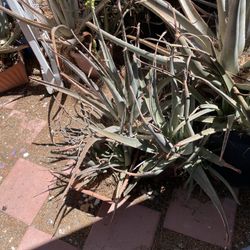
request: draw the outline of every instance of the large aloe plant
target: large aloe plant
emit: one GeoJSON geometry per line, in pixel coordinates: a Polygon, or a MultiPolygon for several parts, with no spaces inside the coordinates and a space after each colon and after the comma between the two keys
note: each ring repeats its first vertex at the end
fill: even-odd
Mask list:
{"type": "MultiPolygon", "coordinates": [[[[236,31],[234,46],[235,52],[230,65],[223,64],[227,55],[225,44],[227,34],[233,31],[229,26],[230,15],[222,8],[227,1],[218,1],[218,31],[216,35],[201,17],[194,7],[191,1],[179,1],[184,11],[185,15],[173,8],[167,1],[159,0],[145,0],[137,3],[146,7],[160,17],[174,32],[176,42],[171,44],[162,39],[155,42],[145,40],[135,37],[136,44],[129,43],[119,0],[118,7],[121,16],[120,25],[122,38],[116,37],[101,29],[92,4],[92,12],[93,22],[83,23],[97,34],[97,41],[103,56],[104,65],[82,44],[78,41],[83,52],[78,51],[98,73],[103,88],[71,62],[60,56],[72,71],[84,82],[83,86],[73,78],[61,72],[62,76],[78,86],[82,93],[81,95],[64,88],[53,86],[48,83],[44,84],[78,99],[81,103],[84,109],[82,116],[84,129],[64,129],[63,132],[68,143],[73,143],[72,151],[64,153],[64,157],[77,157],[77,162],[67,183],[64,194],[71,188],[83,188],[108,170],[116,177],[117,185],[115,201],[127,196],[141,178],[159,175],[169,168],[173,168],[188,172],[190,176],[189,180],[195,180],[211,199],[221,216],[228,231],[226,217],[216,192],[207,176],[207,172],[218,177],[229,189],[235,197],[231,188],[224,178],[214,171],[206,162],[209,161],[222,167],[226,167],[238,172],[235,168],[207,149],[206,142],[209,136],[223,130],[227,136],[231,129],[240,128],[249,128],[249,106],[247,98],[239,94],[238,87],[247,88],[245,84],[240,85],[235,82],[233,73],[237,72],[239,67],[235,67],[235,60],[245,47],[245,42],[239,42],[240,36],[236,31]],[[125,65],[125,74],[121,74],[115,63],[106,43],[106,39],[124,48],[123,53],[125,65]],[[154,54],[139,47],[140,43],[155,49],[154,54]],[[108,90],[108,94],[103,91],[104,86],[108,90]]],[[[229,12],[238,17],[233,19],[237,23],[234,27],[239,27],[239,23],[244,11],[240,11],[244,2],[248,12],[249,6],[245,1],[237,1],[238,5],[234,4],[230,6],[229,12]]],[[[249,29],[246,20],[244,29],[246,33],[249,29]]],[[[40,23],[32,22],[38,27],[40,23]]]]}
{"type": "MultiPolygon", "coordinates": [[[[231,129],[244,124],[247,128],[248,118],[242,103],[234,99],[231,91],[234,86],[232,78],[225,71],[219,62],[214,59],[217,53],[211,54],[215,49],[207,36],[199,38],[200,31],[185,17],[163,1],[145,1],[141,3],[160,15],[165,22],[174,22],[173,11],[176,11],[175,18],[180,18],[186,26],[192,29],[193,38],[181,37],[181,30],[178,39],[181,45],[167,43],[168,49],[138,38],[137,42],[143,42],[155,48],[157,52],[151,53],[127,42],[126,28],[121,17],[122,39],[113,36],[100,28],[94,10],[93,15],[94,23],[88,22],[87,26],[97,33],[97,41],[100,46],[106,65],[101,64],[97,58],[81,43],[84,53],[79,52],[92,66],[98,73],[102,83],[108,90],[108,94],[103,92],[103,88],[98,85],[75,65],[62,57],[69,68],[77,74],[86,85],[86,88],[70,77],[64,75],[69,81],[80,86],[83,96],[63,88],[55,87],[55,89],[79,99],[86,110],[92,110],[90,114],[85,113],[83,117],[86,131],[76,130],[75,134],[69,129],[69,133],[80,136],[78,141],[67,139],[69,143],[73,141],[75,150],[68,153],[70,158],[72,154],[79,156],[77,162],[66,186],[64,194],[72,187],[83,188],[108,170],[116,176],[117,186],[115,201],[127,196],[141,178],[159,175],[169,168],[173,168],[188,172],[190,176],[189,180],[197,182],[211,199],[221,216],[227,230],[227,220],[218,196],[207,175],[207,171],[221,180],[229,189],[237,200],[232,189],[225,179],[205,163],[209,161],[222,167],[226,167],[238,172],[238,170],[207,149],[206,144],[209,135],[222,131],[227,134],[231,129]],[[120,74],[104,39],[109,40],[124,48],[123,53],[125,64],[125,74],[120,74]],[[204,63],[196,54],[204,56],[204,63]],[[212,97],[208,97],[208,93],[212,93],[212,97]],[[219,100],[214,102],[213,96],[219,100]]],[[[66,132],[65,137],[70,137],[66,132]]]]}

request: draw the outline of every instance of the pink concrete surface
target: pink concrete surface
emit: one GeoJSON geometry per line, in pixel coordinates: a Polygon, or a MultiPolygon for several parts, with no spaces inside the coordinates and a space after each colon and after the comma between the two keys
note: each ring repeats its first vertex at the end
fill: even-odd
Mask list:
{"type": "Polygon", "coordinates": [[[37,229],[31,226],[27,229],[27,230],[21,242],[18,247],[18,250],[35,250],[33,249],[40,250],[76,250],[76,248],[67,243],[57,239],[53,239],[52,236],[37,229]]]}
{"type": "MultiPolygon", "coordinates": [[[[164,227],[170,230],[175,231],[202,241],[206,242],[223,247],[224,247],[226,243],[225,230],[220,216],[211,201],[203,203],[196,199],[192,198],[187,201],[187,193],[181,190],[177,190],[174,194],[173,199],[167,211],[164,223],[164,227]]],[[[230,230],[230,239],[232,237],[237,204],[231,199],[225,197],[222,202],[228,221],[230,230]]]]}
{"type": "Polygon", "coordinates": [[[99,215],[99,221],[93,225],[84,246],[83,250],[98,250],[102,249],[113,250],[124,250],[147,249],[151,249],[153,243],[154,237],[160,217],[160,213],[154,210],[145,207],[140,205],[131,206],[129,207],[123,206],[117,209],[113,215],[111,207],[107,203],[103,203],[100,210],[99,215]]]}
{"type": "Polygon", "coordinates": [[[22,133],[25,133],[25,141],[23,142],[30,144],[32,143],[41,131],[45,126],[47,122],[43,120],[36,118],[31,118],[33,119],[28,118],[26,114],[22,112],[15,110],[14,110],[10,113],[9,117],[15,116],[14,117],[19,120],[20,127],[16,128],[17,129],[21,130],[22,133]]]}
{"type": "Polygon", "coordinates": [[[31,224],[34,218],[46,199],[48,195],[47,189],[49,184],[52,177],[48,170],[29,161],[19,158],[8,175],[4,180],[0,186],[0,208],[6,213],[20,220],[29,225],[31,224]]]}
{"type": "Polygon", "coordinates": [[[17,102],[15,99],[21,97],[19,96],[13,96],[11,95],[6,97],[5,95],[5,98],[1,98],[0,101],[0,108],[14,109],[17,102]]]}

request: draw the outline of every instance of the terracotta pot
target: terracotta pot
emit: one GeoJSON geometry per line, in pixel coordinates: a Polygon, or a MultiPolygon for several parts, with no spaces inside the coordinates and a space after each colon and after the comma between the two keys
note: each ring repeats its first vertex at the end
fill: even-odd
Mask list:
{"type": "Polygon", "coordinates": [[[74,60],[76,64],[85,74],[90,76],[90,78],[97,79],[99,76],[97,70],[93,68],[89,61],[80,54],[76,52],[72,51],[70,51],[70,55],[74,60]]]}
{"type": "Polygon", "coordinates": [[[0,72],[0,93],[4,92],[11,89],[22,85],[28,82],[29,81],[24,64],[21,61],[2,72],[0,72]]]}

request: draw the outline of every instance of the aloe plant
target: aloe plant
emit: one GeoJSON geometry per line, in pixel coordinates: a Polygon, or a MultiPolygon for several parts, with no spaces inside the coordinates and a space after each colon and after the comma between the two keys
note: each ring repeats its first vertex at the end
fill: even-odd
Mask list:
{"type": "MultiPolygon", "coordinates": [[[[229,189],[233,196],[237,199],[232,189],[225,179],[210,167],[206,162],[210,162],[239,172],[238,170],[213,153],[205,146],[209,136],[221,131],[228,134],[231,129],[249,125],[246,111],[248,107],[241,107],[246,100],[235,100],[232,91],[235,85],[231,76],[223,68],[219,61],[215,59],[217,54],[213,45],[208,37],[199,38],[200,30],[210,29],[202,22],[203,29],[195,27],[191,21],[166,3],[162,1],[145,1],[141,3],[156,13],[173,28],[174,21],[173,10],[176,14],[176,20],[182,22],[186,33],[189,27],[194,34],[191,38],[181,37],[183,30],[179,31],[178,43],[172,44],[158,41],[161,45],[157,47],[153,42],[149,44],[156,49],[156,53],[151,53],[136,46],[127,41],[126,28],[121,17],[121,27],[122,39],[116,37],[101,29],[93,9],[93,22],[85,23],[88,27],[97,33],[97,41],[100,46],[106,65],[101,64],[98,59],[84,45],[80,43],[84,53],[80,52],[98,73],[101,82],[108,90],[108,95],[103,92],[103,88],[98,85],[75,65],[61,56],[70,69],[88,86],[86,88],[69,76],[64,76],[73,83],[78,85],[83,94],[79,95],[65,88],[53,87],[57,90],[78,99],[86,110],[91,110],[90,114],[83,114],[85,133],[80,130],[67,130],[64,134],[67,141],[72,142],[75,149],[68,153],[68,157],[77,156],[77,162],[65,188],[64,196],[71,187],[85,188],[99,176],[108,171],[114,175],[117,182],[117,187],[114,200],[118,201],[128,195],[141,178],[156,176],[170,168],[174,168],[190,174],[188,181],[193,180],[199,184],[212,201],[219,213],[228,232],[226,216],[217,194],[208,177],[207,172],[219,178],[229,189]],[[120,73],[106,44],[106,39],[124,48],[123,53],[125,64],[125,74],[120,73]],[[70,136],[79,137],[79,141],[70,140],[70,136]],[[199,55],[203,56],[205,60],[200,60],[199,55]],[[212,97],[207,96],[212,93],[212,97]],[[215,103],[214,98],[218,99],[215,103]]],[[[138,42],[149,43],[141,38],[138,42]]]]}
{"type": "MultiPolygon", "coordinates": [[[[75,98],[81,102],[84,112],[79,114],[84,122],[81,129],[74,129],[66,128],[62,131],[66,141],[73,145],[72,150],[62,153],[65,158],[74,156],[77,161],[65,187],[64,195],[72,188],[84,188],[108,171],[114,175],[117,182],[115,197],[116,202],[128,195],[141,178],[159,175],[169,168],[179,169],[190,174],[189,183],[193,180],[198,183],[210,198],[220,214],[227,230],[227,220],[218,196],[208,177],[207,172],[218,177],[229,189],[235,198],[236,197],[227,181],[211,168],[206,162],[211,162],[223,167],[239,172],[235,167],[225,162],[223,158],[213,153],[205,146],[209,136],[218,132],[224,132],[227,136],[231,129],[249,129],[249,99],[240,93],[240,90],[249,91],[248,83],[240,84],[235,81],[236,74],[241,68],[236,62],[247,44],[249,37],[249,22],[244,19],[249,19],[249,4],[245,1],[217,1],[218,17],[217,33],[211,30],[204,20],[195,9],[191,1],[179,1],[184,14],[173,8],[167,1],[159,0],[148,0],[138,2],[159,16],[173,31],[175,43],[170,43],[161,38],[154,42],[127,35],[119,0],[118,7],[121,16],[120,25],[122,37],[117,37],[101,29],[92,4],[92,12],[93,22],[88,21],[83,24],[97,34],[96,40],[102,53],[105,65],[87,48],[79,41],[77,36],[68,27],[67,29],[81,47],[80,53],[98,73],[102,87],[61,54],[60,58],[81,80],[84,84],[79,83],[76,79],[61,72],[62,76],[80,88],[81,95],[73,91],[44,82],[40,82],[75,98]],[[123,55],[125,66],[125,74],[116,66],[111,53],[107,45],[106,40],[124,48],[123,55]],[[141,48],[140,43],[154,49],[153,53],[141,48]],[[225,51],[229,48],[235,52],[230,55],[225,51]],[[130,38],[136,41],[135,45],[127,41],[130,38]],[[224,4],[230,4],[229,10],[224,8],[224,4]],[[243,40],[240,32],[246,32],[243,40]],[[231,33],[232,39],[227,40],[231,33]],[[242,11],[245,5],[247,11],[242,11]],[[104,87],[109,93],[103,91],[104,87]]],[[[38,27],[40,23],[32,22],[38,27]]],[[[66,177],[62,172],[61,176],[66,177]]]]}
{"type": "Polygon", "coordinates": [[[245,1],[217,1],[218,11],[218,21],[217,29],[215,33],[211,30],[196,10],[190,0],[186,1],[179,1],[183,9],[184,15],[175,9],[166,1],[149,1],[142,1],[141,4],[151,10],[176,32],[175,36],[178,42],[183,46],[179,51],[185,54],[186,58],[191,57],[192,59],[190,64],[192,72],[194,76],[200,76],[199,80],[202,80],[206,85],[210,85],[222,98],[221,106],[224,113],[232,112],[232,108],[236,111],[236,115],[246,127],[249,127],[249,103],[247,98],[242,97],[239,90],[244,88],[243,85],[237,83],[234,79],[234,74],[238,72],[242,68],[246,68],[249,62],[246,62],[245,65],[240,65],[239,61],[242,52],[247,53],[249,44],[247,42],[249,39],[249,22],[249,18],[246,13],[249,13],[249,4],[245,1]],[[226,10],[223,6],[229,6],[226,10]],[[227,97],[221,93],[225,92],[227,97]],[[245,8],[247,11],[240,11],[245,8]]]}

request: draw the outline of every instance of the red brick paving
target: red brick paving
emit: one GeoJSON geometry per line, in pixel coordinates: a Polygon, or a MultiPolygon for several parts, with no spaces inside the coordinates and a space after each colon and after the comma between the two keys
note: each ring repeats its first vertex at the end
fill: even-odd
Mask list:
{"type": "Polygon", "coordinates": [[[24,222],[29,225],[33,222],[32,221],[39,210],[48,196],[48,192],[44,192],[48,187],[50,181],[52,177],[50,173],[46,169],[26,160],[20,158],[16,163],[8,175],[0,186],[0,208],[10,215],[24,222]]]}
{"type": "MultiPolygon", "coordinates": [[[[179,189],[175,194],[174,198],[170,204],[169,208],[168,208],[164,223],[164,227],[170,230],[175,231],[202,241],[204,241],[216,245],[224,247],[225,245],[225,230],[223,224],[219,215],[213,204],[209,201],[210,202],[202,203],[194,198],[190,198],[187,202],[187,194],[179,189]]],[[[237,206],[235,202],[231,199],[225,198],[223,201],[223,206],[228,219],[230,229],[231,237],[233,232],[234,220],[237,206]]]]}
{"type": "Polygon", "coordinates": [[[114,217],[110,210],[110,205],[104,204],[101,209],[99,222],[95,223],[92,227],[84,246],[83,250],[101,250],[99,249],[119,250],[151,249],[153,243],[154,237],[160,217],[160,213],[154,210],[145,207],[140,205],[137,205],[129,207],[125,207],[123,206],[116,210],[114,217]]]}
{"type": "Polygon", "coordinates": [[[75,250],[76,248],[72,246],[67,243],[57,239],[53,239],[52,236],[37,229],[31,226],[27,229],[27,230],[20,244],[19,245],[18,250],[34,250],[32,249],[41,250],[75,250]]]}

